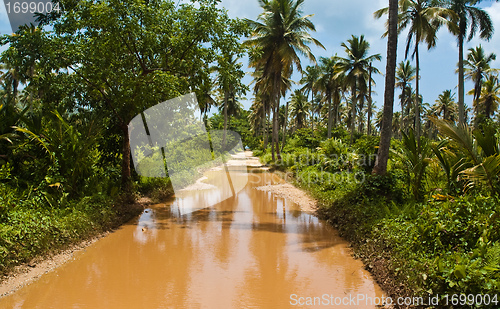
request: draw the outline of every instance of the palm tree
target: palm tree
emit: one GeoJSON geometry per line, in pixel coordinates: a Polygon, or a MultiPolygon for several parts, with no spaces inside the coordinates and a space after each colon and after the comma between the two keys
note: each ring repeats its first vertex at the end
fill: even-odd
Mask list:
{"type": "MultiPolygon", "coordinates": [[[[372,173],[378,175],[385,175],[387,171],[392,132],[391,131],[395,90],[395,75],[397,59],[398,29],[398,0],[389,0],[389,6],[386,12],[388,14],[387,29],[387,35],[388,39],[387,46],[387,59],[384,98],[384,104],[380,126],[380,130],[381,136],[375,164],[372,173]]],[[[378,16],[376,12],[374,16],[378,16]]]]}
{"type": "Polygon", "coordinates": [[[260,5],[264,11],[261,13],[256,21],[247,20],[252,30],[252,37],[246,41],[245,45],[260,49],[262,53],[260,58],[255,60],[254,65],[257,68],[261,68],[263,76],[269,77],[269,82],[273,85],[270,98],[273,105],[274,114],[273,119],[273,140],[272,151],[273,161],[275,157],[274,147],[276,146],[276,150],[279,160],[280,156],[278,142],[278,119],[279,103],[282,92],[281,83],[283,76],[290,77],[294,65],[302,73],[301,61],[298,54],[304,55],[313,62],[315,62],[315,58],[307,44],[313,43],[318,46],[324,48],[322,44],[317,40],[311,37],[308,31],[315,31],[315,26],[310,20],[311,15],[303,15],[301,10],[304,0],[259,0],[260,5]]]}
{"type": "Polygon", "coordinates": [[[450,90],[446,90],[441,94],[439,95],[433,107],[433,111],[438,115],[442,114],[442,117],[444,120],[454,122],[456,119],[457,110],[456,105],[454,98],[455,94],[450,90]]]}
{"type": "Polygon", "coordinates": [[[407,111],[409,111],[409,99],[411,99],[411,95],[412,91],[410,82],[416,79],[416,69],[412,66],[408,60],[400,62],[396,71],[396,86],[401,88],[401,93],[400,97],[401,101],[401,112],[402,116],[401,125],[401,131],[405,132],[406,125],[405,120],[408,115],[407,111]]]}
{"type": "Polygon", "coordinates": [[[490,68],[490,63],[496,59],[496,55],[492,53],[486,56],[484,50],[480,44],[477,48],[470,48],[465,63],[464,62],[465,67],[464,69],[466,78],[472,80],[474,83],[474,89],[472,90],[473,96],[473,102],[476,102],[478,100],[481,93],[482,84],[487,75],[498,70],[490,68]]]}
{"type": "MultiPolygon", "coordinates": [[[[419,98],[420,61],[419,56],[419,47],[420,43],[426,43],[428,49],[435,47],[437,40],[437,32],[441,25],[450,23],[446,20],[452,16],[451,10],[441,7],[433,6],[434,1],[424,0],[400,0],[399,3],[398,29],[400,34],[404,29],[409,28],[405,53],[405,57],[408,58],[411,46],[414,44],[414,48],[411,56],[416,59],[416,98],[419,98]]],[[[415,99],[415,128],[417,141],[420,141],[420,110],[419,101],[415,99]]],[[[376,11],[375,17],[380,17],[387,12],[387,8],[376,11]]]]}
{"type": "Polygon", "coordinates": [[[498,108],[500,101],[500,85],[498,76],[494,75],[489,75],[487,80],[484,82],[479,99],[478,98],[477,103],[476,110],[480,111],[484,111],[484,116],[489,119],[498,108]]]}
{"type": "Polygon", "coordinates": [[[457,36],[458,41],[459,55],[458,72],[459,70],[458,93],[459,100],[458,104],[459,114],[459,122],[461,125],[465,124],[465,117],[464,70],[464,44],[465,40],[470,41],[476,34],[479,30],[479,38],[489,40],[493,34],[493,25],[491,19],[487,13],[483,10],[473,6],[482,1],[480,0],[445,0],[445,4],[455,15],[454,22],[449,26],[450,32],[457,36]]]}
{"type": "Polygon", "coordinates": [[[359,102],[358,107],[360,113],[358,119],[358,126],[359,126],[358,130],[360,133],[364,133],[364,129],[365,119],[367,123],[368,133],[370,135],[370,127],[372,112],[372,86],[376,82],[372,79],[373,74],[380,74],[380,72],[377,68],[373,67],[373,65],[370,61],[367,74],[365,78],[361,78],[359,82],[358,93],[358,97],[357,101],[359,102]],[[365,102],[368,102],[368,106],[365,107],[365,102]],[[365,114],[369,114],[366,119],[365,114]]]}
{"type": "Polygon", "coordinates": [[[373,78],[372,80],[372,75],[374,72],[373,64],[371,63],[370,62],[369,71],[369,84],[368,91],[369,97],[368,95],[368,100],[367,115],[368,113],[367,120],[367,134],[371,136],[372,130],[372,125],[371,123],[374,106],[372,96],[373,92],[372,89],[372,85],[374,85],[375,84],[373,78]]]}
{"type": "MultiPolygon", "coordinates": [[[[319,77],[320,71],[319,67],[316,65],[312,66],[307,66],[305,72],[304,71],[301,79],[299,83],[304,86],[300,89],[306,96],[311,95],[310,105],[313,109],[315,104],[312,104],[317,91],[315,85],[319,77]]],[[[315,110],[311,109],[310,113],[311,121],[311,129],[314,133],[314,111],[315,110]]]]}
{"type": "Polygon", "coordinates": [[[352,115],[351,122],[351,144],[353,140],[355,128],[357,105],[357,92],[369,77],[368,69],[374,60],[381,60],[380,54],[377,54],[368,56],[368,52],[371,45],[365,40],[363,34],[359,37],[352,35],[351,39],[341,45],[345,50],[348,58],[338,58],[339,74],[345,74],[346,83],[351,86],[352,104],[351,111],[352,115]]]}
{"type": "Polygon", "coordinates": [[[291,98],[290,105],[290,115],[295,121],[295,129],[300,129],[304,127],[306,122],[307,117],[309,114],[310,107],[310,103],[307,101],[307,97],[299,90],[295,90],[295,91],[291,98]]]}
{"type": "Polygon", "coordinates": [[[236,97],[237,95],[246,93],[247,87],[240,82],[245,73],[241,70],[242,64],[237,62],[238,58],[231,55],[223,55],[219,60],[219,64],[214,70],[218,71],[217,83],[223,98],[223,100],[219,107],[223,108],[224,118],[224,128],[223,132],[222,145],[225,145],[227,128],[228,126],[228,119],[231,115],[235,115],[238,111],[238,107],[236,97]]]}
{"type": "Polygon", "coordinates": [[[328,138],[331,138],[331,132],[333,124],[337,124],[338,107],[340,103],[341,96],[341,92],[343,89],[343,83],[344,77],[341,71],[339,74],[338,58],[335,56],[330,58],[322,57],[320,59],[321,64],[320,69],[320,73],[315,86],[326,95],[324,100],[328,103],[328,138]]]}

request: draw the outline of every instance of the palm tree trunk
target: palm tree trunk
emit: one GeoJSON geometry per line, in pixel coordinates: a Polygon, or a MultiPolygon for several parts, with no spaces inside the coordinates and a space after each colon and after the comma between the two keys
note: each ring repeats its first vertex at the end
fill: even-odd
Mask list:
{"type": "Polygon", "coordinates": [[[357,104],[356,85],[356,79],[354,78],[351,91],[352,93],[352,100],[351,117],[352,115],[351,124],[351,130],[350,143],[352,144],[354,139],[355,127],[357,112],[356,114],[357,104]]]}
{"type": "Polygon", "coordinates": [[[273,160],[274,162],[277,156],[278,161],[281,159],[279,145],[279,127],[278,123],[279,119],[279,108],[280,94],[281,70],[277,70],[274,77],[274,99],[275,99],[273,119],[273,160]],[[274,147],[276,147],[276,157],[274,151],[274,147]]]}
{"type": "Polygon", "coordinates": [[[372,106],[372,63],[370,63],[369,72],[369,99],[368,106],[367,125],[367,134],[370,135],[371,135],[371,126],[372,106]]]}
{"type": "Polygon", "coordinates": [[[419,59],[419,53],[418,42],[416,42],[415,50],[416,64],[416,88],[415,109],[415,135],[418,142],[418,145],[420,145],[420,106],[419,85],[420,74],[419,70],[420,68],[419,59]]]}
{"type": "Polygon", "coordinates": [[[287,126],[288,112],[289,102],[287,102],[285,108],[285,115],[283,131],[283,141],[281,150],[282,152],[284,148],[286,143],[287,126]]]}
{"type": "Polygon", "coordinates": [[[364,94],[362,94],[360,100],[360,110],[359,119],[358,128],[358,132],[362,134],[364,133],[364,122],[362,121],[364,105],[364,94]]]}
{"type": "Polygon", "coordinates": [[[372,174],[385,175],[387,171],[387,163],[389,158],[389,154],[391,138],[395,85],[395,77],[397,57],[397,47],[398,35],[397,31],[398,11],[398,0],[389,0],[388,40],[387,59],[385,88],[384,101],[383,118],[381,128],[381,137],[377,156],[374,168],[372,174]]]}
{"type": "Polygon", "coordinates": [[[330,91],[327,92],[328,108],[328,139],[332,138],[331,137],[332,125],[333,120],[332,101],[332,96],[330,92],[330,91]]]}
{"type": "Polygon", "coordinates": [[[463,62],[464,54],[464,38],[460,33],[458,37],[459,53],[459,78],[458,90],[459,96],[458,108],[459,118],[459,124],[464,126],[465,122],[465,105],[464,100],[465,96],[464,91],[464,60],[463,62]]]}
{"type": "Polygon", "coordinates": [[[339,120],[339,108],[341,99],[341,95],[339,91],[336,90],[334,100],[334,126],[337,127],[339,120]]]}
{"type": "Polygon", "coordinates": [[[314,97],[313,90],[311,87],[310,91],[311,93],[311,112],[310,116],[311,124],[311,135],[314,136],[314,101],[313,103],[314,97]]]}
{"type": "Polygon", "coordinates": [[[401,100],[401,121],[400,126],[401,136],[403,132],[405,132],[405,94],[405,87],[406,89],[405,85],[402,89],[401,100]]]}

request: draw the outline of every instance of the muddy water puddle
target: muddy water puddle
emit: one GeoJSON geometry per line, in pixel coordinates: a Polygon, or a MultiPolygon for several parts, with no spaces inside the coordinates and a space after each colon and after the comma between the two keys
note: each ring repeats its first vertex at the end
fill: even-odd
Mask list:
{"type": "Polygon", "coordinates": [[[216,188],[182,192],[168,203],[156,205],[144,211],[140,217],[77,254],[74,259],[13,294],[0,299],[0,308],[312,308],[376,308],[363,300],[355,306],[345,298],[382,297],[382,292],[359,261],[352,258],[347,245],[327,223],[301,211],[296,204],[255,188],[259,186],[281,183],[282,179],[270,173],[251,173],[240,180],[233,176],[233,189],[237,195],[224,199],[233,192],[222,179],[220,171],[211,171],[204,181],[216,188]],[[308,303],[316,301],[316,307],[308,303]]]}

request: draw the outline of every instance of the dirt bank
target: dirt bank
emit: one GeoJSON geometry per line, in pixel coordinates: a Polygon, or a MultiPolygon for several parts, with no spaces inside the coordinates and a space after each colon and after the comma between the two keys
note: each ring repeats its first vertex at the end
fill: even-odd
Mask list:
{"type": "Polygon", "coordinates": [[[283,184],[262,186],[255,188],[258,190],[270,192],[278,196],[278,197],[285,198],[299,205],[302,210],[303,211],[308,213],[315,214],[317,210],[317,201],[309,196],[306,192],[296,187],[289,183],[285,183],[283,184]]]}

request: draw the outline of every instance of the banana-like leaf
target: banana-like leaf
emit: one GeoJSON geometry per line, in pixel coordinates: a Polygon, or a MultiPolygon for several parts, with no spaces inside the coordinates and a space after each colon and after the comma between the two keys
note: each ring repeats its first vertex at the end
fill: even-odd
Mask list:
{"type": "Polygon", "coordinates": [[[474,131],[474,136],[485,157],[493,156],[500,153],[498,146],[498,141],[496,137],[496,129],[492,126],[483,126],[482,130],[478,130],[474,131]]]}
{"type": "Polygon", "coordinates": [[[470,187],[476,186],[481,182],[486,182],[490,186],[493,191],[495,191],[495,180],[498,175],[500,175],[500,154],[496,154],[498,155],[493,155],[486,158],[484,160],[482,163],[471,168],[467,169],[462,172],[466,178],[470,181],[470,187]]]}
{"type": "Polygon", "coordinates": [[[434,117],[429,117],[432,122],[436,125],[441,135],[448,138],[476,165],[480,164],[482,161],[480,156],[478,152],[476,144],[474,142],[474,136],[471,128],[465,125],[461,125],[457,126],[450,122],[438,119],[434,117]]]}

